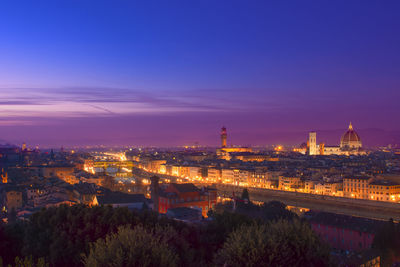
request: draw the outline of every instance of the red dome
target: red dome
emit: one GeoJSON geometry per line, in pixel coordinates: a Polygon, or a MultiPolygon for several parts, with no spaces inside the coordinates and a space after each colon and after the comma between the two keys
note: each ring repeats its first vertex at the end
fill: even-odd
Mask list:
{"type": "Polygon", "coordinates": [[[349,147],[361,145],[361,140],[359,136],[354,130],[351,123],[350,122],[349,128],[343,135],[341,139],[341,145],[342,147],[349,146],[349,147]]]}
{"type": "Polygon", "coordinates": [[[342,136],[341,141],[342,142],[357,142],[361,141],[361,140],[358,134],[353,130],[349,130],[342,136]]]}

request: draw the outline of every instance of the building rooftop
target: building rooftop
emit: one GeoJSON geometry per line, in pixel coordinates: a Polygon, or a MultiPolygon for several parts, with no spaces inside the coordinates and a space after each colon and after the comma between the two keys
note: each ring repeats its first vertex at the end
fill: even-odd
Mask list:
{"type": "Polygon", "coordinates": [[[121,204],[126,203],[130,203],[147,202],[147,200],[143,194],[127,194],[119,192],[110,192],[105,195],[101,196],[97,196],[97,200],[99,204],[100,205],[121,204]]]}
{"type": "Polygon", "coordinates": [[[372,182],[369,184],[374,185],[390,186],[400,185],[400,183],[395,182],[387,180],[376,180],[372,182]]]}
{"type": "Polygon", "coordinates": [[[80,193],[81,194],[96,194],[96,189],[94,185],[95,184],[85,183],[78,183],[73,185],[73,189],[80,193]]]}
{"type": "Polygon", "coordinates": [[[344,179],[359,180],[368,180],[372,178],[368,177],[361,176],[359,177],[345,177],[344,179]]]}
{"type": "Polygon", "coordinates": [[[195,185],[191,183],[183,184],[171,183],[170,186],[172,186],[178,191],[181,193],[196,192],[201,190],[195,186],[195,185]]]}
{"type": "Polygon", "coordinates": [[[355,231],[371,233],[375,233],[383,226],[385,222],[381,221],[364,218],[344,215],[325,212],[311,211],[305,213],[305,217],[311,222],[331,226],[341,228],[349,229],[355,231]]]}

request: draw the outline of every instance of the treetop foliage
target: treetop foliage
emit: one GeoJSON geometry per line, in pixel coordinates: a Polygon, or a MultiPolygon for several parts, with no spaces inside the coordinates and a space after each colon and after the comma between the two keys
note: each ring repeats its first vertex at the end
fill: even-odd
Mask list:
{"type": "Polygon", "coordinates": [[[105,239],[99,239],[91,245],[88,255],[83,255],[83,261],[85,266],[93,267],[120,266],[139,266],[148,267],[152,266],[169,267],[173,267],[178,265],[178,256],[167,243],[178,234],[170,227],[157,227],[151,230],[139,225],[133,228],[126,226],[119,227],[117,232],[107,235],[105,239]]]}
{"type": "Polygon", "coordinates": [[[179,222],[157,214],[151,211],[131,211],[126,208],[113,208],[109,206],[99,206],[89,207],[82,205],[66,206],[44,209],[32,215],[29,221],[18,221],[12,224],[0,225],[0,254],[4,264],[15,264],[27,261],[29,266],[94,266],[208,266],[222,263],[215,260],[216,252],[226,262],[230,263],[229,253],[233,253],[242,259],[246,254],[242,251],[234,252],[234,248],[245,249],[245,245],[253,249],[249,251],[247,264],[258,263],[259,258],[269,255],[269,262],[287,263],[288,261],[277,261],[278,257],[300,257],[305,260],[316,260],[320,256],[323,263],[329,258],[323,252],[323,247],[305,222],[300,222],[294,214],[287,210],[285,206],[277,202],[258,206],[250,203],[245,210],[238,207],[236,212],[224,208],[209,212],[211,220],[204,224],[196,225],[179,222]],[[256,250],[256,246],[262,241],[264,250],[256,250]],[[240,236],[239,232],[245,232],[246,236],[240,236]],[[245,242],[242,248],[238,242],[245,242]]]}
{"type": "Polygon", "coordinates": [[[215,257],[215,264],[221,266],[318,266],[327,266],[329,257],[329,248],[321,242],[312,231],[308,224],[299,220],[290,222],[286,220],[280,220],[263,224],[259,224],[243,225],[231,233],[221,249],[215,257]]]}

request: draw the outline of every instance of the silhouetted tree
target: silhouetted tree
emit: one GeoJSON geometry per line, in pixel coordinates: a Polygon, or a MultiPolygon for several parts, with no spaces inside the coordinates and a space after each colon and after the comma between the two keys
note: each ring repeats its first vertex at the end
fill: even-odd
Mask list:
{"type": "Polygon", "coordinates": [[[313,233],[309,225],[298,220],[291,222],[284,220],[264,224],[259,224],[245,225],[234,231],[230,234],[222,249],[218,253],[215,258],[215,264],[219,266],[316,266],[325,266],[329,265],[329,248],[321,242],[317,236],[313,233]]]}
{"type": "Polygon", "coordinates": [[[12,224],[16,222],[17,218],[17,213],[15,209],[13,207],[10,212],[9,212],[7,216],[8,220],[8,222],[12,224]]]}
{"type": "Polygon", "coordinates": [[[23,247],[24,231],[24,222],[8,223],[7,225],[0,223],[0,255],[2,259],[4,265],[9,264],[13,264],[15,257],[21,255],[22,245],[23,247]]]}
{"type": "Polygon", "coordinates": [[[296,214],[288,210],[285,204],[281,202],[277,201],[271,201],[269,202],[264,204],[260,206],[261,218],[266,221],[280,220],[283,219],[288,220],[292,220],[299,217],[296,214]]]}
{"type": "Polygon", "coordinates": [[[67,206],[63,205],[59,207],[44,209],[32,215],[28,221],[19,221],[5,225],[0,224],[0,254],[4,264],[15,264],[17,259],[20,264],[25,262],[40,265],[38,260],[42,258],[41,264],[48,264],[52,266],[83,266],[82,254],[89,256],[92,243],[99,239],[106,240],[105,237],[117,232],[118,228],[122,226],[134,228],[141,224],[146,233],[154,233],[161,239],[165,241],[168,247],[178,258],[177,264],[181,266],[208,266],[212,264],[215,252],[222,248],[228,237],[233,231],[237,231],[240,227],[249,226],[255,223],[259,224],[284,218],[291,220],[297,217],[285,208],[284,204],[277,202],[260,206],[249,203],[246,209],[239,209],[235,212],[229,212],[233,207],[228,207],[210,211],[211,221],[204,225],[190,225],[167,218],[148,210],[138,211],[132,211],[125,208],[114,208],[110,206],[98,206],[90,207],[82,205],[67,206]],[[159,229],[170,229],[161,235],[159,229]]]}
{"type": "Polygon", "coordinates": [[[382,261],[382,266],[392,266],[394,259],[400,252],[400,225],[395,223],[391,218],[388,222],[384,223],[377,233],[374,238],[372,247],[380,252],[382,261]]]}
{"type": "Polygon", "coordinates": [[[91,246],[89,254],[84,256],[83,259],[85,266],[111,266],[109,265],[116,266],[177,266],[179,258],[177,254],[169,247],[168,242],[170,235],[177,235],[171,228],[157,228],[153,230],[148,230],[141,226],[137,226],[133,229],[126,227],[119,227],[117,233],[109,235],[104,239],[99,239],[91,246]]]}
{"type": "Polygon", "coordinates": [[[244,188],[242,193],[241,198],[242,200],[246,200],[250,201],[249,193],[247,188],[244,188]]]}

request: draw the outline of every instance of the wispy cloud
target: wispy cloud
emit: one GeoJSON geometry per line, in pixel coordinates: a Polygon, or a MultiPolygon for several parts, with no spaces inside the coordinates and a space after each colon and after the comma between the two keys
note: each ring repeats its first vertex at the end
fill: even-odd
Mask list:
{"type": "Polygon", "coordinates": [[[48,88],[42,89],[24,88],[4,89],[0,89],[0,111],[3,117],[17,117],[22,116],[27,117],[31,116],[40,117],[55,117],[59,116],[66,117],[99,116],[122,115],[130,114],[149,113],[188,112],[186,111],[205,112],[217,109],[217,106],[213,106],[186,98],[180,98],[176,96],[167,94],[156,95],[149,93],[125,89],[105,88],[58,88],[54,89],[48,88]]]}
{"type": "Polygon", "coordinates": [[[287,108],[302,105],[297,99],[291,100],[287,97],[284,102],[272,95],[270,90],[209,90],[161,91],[124,89],[118,88],[71,87],[67,88],[0,88],[0,117],[3,125],[19,125],[30,122],[28,118],[32,118],[31,122],[42,124],[46,122],[37,118],[107,117],[148,114],[197,113],[210,113],[265,112],[280,110],[287,108]]]}

